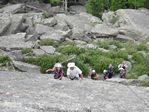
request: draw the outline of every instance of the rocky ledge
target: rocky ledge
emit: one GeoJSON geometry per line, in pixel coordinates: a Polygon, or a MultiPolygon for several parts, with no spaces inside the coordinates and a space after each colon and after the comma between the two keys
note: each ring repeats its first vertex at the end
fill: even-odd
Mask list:
{"type": "Polygon", "coordinates": [[[52,79],[52,75],[48,74],[23,73],[17,72],[5,72],[1,71],[0,74],[0,111],[3,112],[149,112],[149,88],[138,87],[132,86],[127,86],[116,83],[103,81],[94,81],[87,79],[80,81],[72,81],[65,79],[61,81],[52,79]]]}

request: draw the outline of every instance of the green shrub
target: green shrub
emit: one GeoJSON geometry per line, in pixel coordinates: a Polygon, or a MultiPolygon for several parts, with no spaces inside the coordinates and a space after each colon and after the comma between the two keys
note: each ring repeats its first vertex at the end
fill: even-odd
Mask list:
{"type": "Polygon", "coordinates": [[[101,17],[101,12],[105,11],[104,10],[105,2],[105,0],[88,0],[86,4],[86,6],[87,12],[88,12],[94,15],[95,16],[101,17]]]}
{"type": "Polygon", "coordinates": [[[140,86],[149,87],[149,79],[147,79],[143,81],[140,83],[140,86]]]}
{"type": "Polygon", "coordinates": [[[10,59],[9,57],[5,56],[0,56],[0,64],[4,66],[7,64],[9,64],[11,60],[10,59]]]}
{"type": "Polygon", "coordinates": [[[149,45],[148,45],[145,43],[141,43],[137,46],[137,50],[140,51],[148,51],[149,49],[149,45]]]}
{"type": "Polygon", "coordinates": [[[132,69],[128,75],[127,74],[127,78],[131,79],[135,79],[144,74],[148,74],[149,72],[149,68],[148,70],[149,66],[149,65],[145,64],[134,64],[132,69]]]}
{"type": "Polygon", "coordinates": [[[133,54],[132,59],[137,63],[142,63],[143,64],[147,62],[147,60],[148,60],[146,56],[145,56],[141,53],[139,52],[137,52],[133,54]]]}
{"type": "Polygon", "coordinates": [[[31,48],[24,48],[20,51],[22,51],[22,54],[29,54],[33,52],[31,48]]]}
{"type": "Polygon", "coordinates": [[[122,58],[123,60],[127,60],[128,58],[128,54],[126,52],[120,51],[115,51],[111,52],[105,53],[106,56],[113,59],[118,58],[122,58]]]}
{"type": "Polygon", "coordinates": [[[56,50],[59,52],[66,55],[70,55],[74,54],[78,55],[85,52],[85,49],[77,47],[73,45],[69,45],[65,46],[61,46],[56,50]]]}
{"type": "Polygon", "coordinates": [[[120,41],[108,38],[109,39],[104,39],[100,40],[97,42],[96,43],[99,47],[107,49],[109,49],[109,45],[114,45],[118,47],[118,48],[122,48],[123,47],[122,44],[124,44],[120,41]]]}
{"type": "Polygon", "coordinates": [[[61,0],[49,0],[49,4],[50,3],[55,6],[60,4],[61,0]]]}
{"type": "MultiPolygon", "coordinates": [[[[145,0],[88,0],[86,4],[86,8],[88,12],[96,16],[101,17],[102,13],[106,10],[110,10],[109,9],[113,11],[115,11],[119,9],[134,8],[136,9],[137,8],[143,7],[145,2],[145,0]]],[[[113,23],[115,23],[116,19],[114,19],[113,23]]]]}
{"type": "Polygon", "coordinates": [[[50,45],[56,47],[60,44],[56,41],[51,39],[42,39],[39,44],[42,46],[48,46],[50,45]]]}
{"type": "Polygon", "coordinates": [[[87,65],[82,61],[80,59],[76,59],[75,62],[78,67],[82,70],[84,76],[87,77],[89,74],[89,69],[87,65]]]}
{"type": "Polygon", "coordinates": [[[126,51],[129,55],[133,55],[132,54],[137,52],[137,47],[136,43],[135,43],[131,41],[127,41],[129,42],[121,43],[121,48],[125,48],[126,49],[125,53],[126,51]]]}

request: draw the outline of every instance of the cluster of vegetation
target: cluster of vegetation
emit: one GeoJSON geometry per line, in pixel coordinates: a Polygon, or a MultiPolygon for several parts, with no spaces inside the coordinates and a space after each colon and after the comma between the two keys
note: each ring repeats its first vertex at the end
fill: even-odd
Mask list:
{"type": "Polygon", "coordinates": [[[11,61],[9,57],[5,56],[0,56],[0,64],[1,66],[5,66],[11,63],[9,62],[11,61]]]}
{"type": "Polygon", "coordinates": [[[59,43],[60,42],[54,41],[56,40],[45,38],[47,39],[42,39],[39,44],[42,46],[47,46],[52,45],[50,46],[58,47],[59,43]]]}
{"type": "MultiPolygon", "coordinates": [[[[41,71],[44,73],[48,68],[53,67],[53,65],[57,62],[63,62],[64,69],[66,72],[67,63],[69,62],[65,61],[71,56],[74,55],[77,57],[70,61],[74,61],[78,67],[80,67],[82,70],[84,75],[86,76],[89,74],[90,70],[91,69],[95,69],[98,73],[102,73],[105,68],[106,70],[109,64],[113,64],[115,74],[118,74],[119,72],[117,67],[123,60],[130,61],[132,64],[132,68],[127,75],[127,78],[136,78],[141,75],[145,74],[149,74],[149,56],[145,53],[143,52],[149,52],[149,46],[145,43],[138,44],[134,42],[121,42],[117,40],[109,39],[103,39],[105,40],[100,40],[96,42],[92,42],[92,43],[98,45],[101,49],[101,47],[105,49],[110,50],[110,52],[104,52],[98,49],[90,49],[80,48],[75,45],[76,44],[66,42],[62,43],[59,43],[59,45],[57,48],[57,52],[61,53],[58,55],[44,55],[32,57],[28,57],[30,58],[26,59],[26,62],[33,64],[35,64],[41,66],[41,71]],[[113,48],[111,51],[110,45],[112,45],[116,46],[114,50],[113,48]],[[128,57],[131,56],[131,58],[128,57]]],[[[55,46],[54,43],[48,42],[51,44],[55,46]]]]}
{"type": "Polygon", "coordinates": [[[45,3],[49,3],[54,6],[59,5],[61,1],[62,0],[38,0],[41,1],[45,3]]]}
{"type": "Polygon", "coordinates": [[[96,16],[100,17],[105,10],[110,10],[114,11],[120,9],[124,9],[131,8],[136,9],[142,7],[146,6],[145,5],[145,2],[149,0],[88,0],[86,4],[86,8],[88,12],[96,16]]]}
{"type": "Polygon", "coordinates": [[[30,48],[24,48],[21,50],[22,54],[32,54],[33,52],[34,51],[30,48]]]}

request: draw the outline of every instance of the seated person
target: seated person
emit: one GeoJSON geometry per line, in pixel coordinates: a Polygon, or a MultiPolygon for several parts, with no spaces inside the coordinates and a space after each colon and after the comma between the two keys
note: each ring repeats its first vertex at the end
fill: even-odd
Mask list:
{"type": "Polygon", "coordinates": [[[99,80],[100,79],[99,74],[98,76],[95,70],[92,70],[91,74],[89,75],[91,75],[91,79],[95,80],[99,80]]]}
{"type": "Polygon", "coordinates": [[[52,72],[54,75],[54,79],[58,79],[61,80],[63,78],[64,74],[64,73],[61,63],[56,63],[52,69],[49,69],[45,71],[48,72],[52,72]]]}
{"type": "Polygon", "coordinates": [[[68,63],[67,68],[68,66],[67,73],[67,77],[72,80],[79,80],[80,78],[83,79],[83,75],[81,70],[76,66],[74,62],[70,62],[72,63],[68,63]]]}

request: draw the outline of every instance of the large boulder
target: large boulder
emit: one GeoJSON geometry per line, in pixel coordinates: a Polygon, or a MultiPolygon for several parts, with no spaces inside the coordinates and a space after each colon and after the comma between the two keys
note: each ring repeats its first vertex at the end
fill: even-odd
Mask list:
{"type": "Polygon", "coordinates": [[[15,34],[7,36],[1,36],[0,39],[0,48],[5,49],[16,49],[27,48],[31,48],[32,44],[32,42],[25,42],[25,39],[26,33],[18,33],[16,34],[15,34]]]}
{"type": "Polygon", "coordinates": [[[7,55],[13,60],[23,60],[23,58],[24,58],[21,50],[14,50],[7,53],[7,55]]]}
{"type": "Polygon", "coordinates": [[[6,33],[11,23],[10,18],[8,14],[0,14],[0,36],[6,33]]]}
{"type": "Polygon", "coordinates": [[[56,50],[53,46],[41,46],[40,49],[41,49],[46,53],[50,54],[54,54],[56,50]]]}
{"type": "Polygon", "coordinates": [[[40,67],[39,67],[35,65],[28,64],[23,62],[17,61],[12,61],[13,64],[15,68],[23,72],[36,73],[40,73],[40,67]]]}
{"type": "Polygon", "coordinates": [[[139,81],[143,81],[147,79],[149,79],[149,77],[146,73],[145,75],[139,76],[138,79],[139,81]]]}
{"type": "Polygon", "coordinates": [[[110,27],[104,24],[97,24],[93,29],[92,27],[91,33],[95,35],[97,36],[95,37],[111,37],[109,36],[113,37],[116,37],[118,34],[119,33],[117,29],[115,28],[110,27]]]}
{"type": "Polygon", "coordinates": [[[45,34],[51,32],[52,29],[53,31],[53,29],[45,25],[41,24],[36,24],[35,27],[35,32],[38,34],[45,34]]]}
{"type": "Polygon", "coordinates": [[[79,37],[79,39],[85,35],[85,33],[90,32],[90,31],[95,24],[100,23],[101,20],[100,19],[90,15],[91,14],[83,13],[79,13],[81,14],[72,15],[58,14],[54,17],[59,21],[63,21],[64,23],[68,23],[67,24],[72,31],[72,36],[70,36],[74,39],[78,39],[79,37]]]}
{"type": "Polygon", "coordinates": [[[53,17],[51,18],[47,18],[42,20],[41,23],[50,27],[51,27],[57,24],[57,20],[53,17]]]}
{"type": "MultiPolygon", "coordinates": [[[[116,14],[119,18],[119,19],[118,23],[120,28],[119,27],[119,31],[121,34],[125,34],[127,36],[132,38],[136,40],[143,40],[147,38],[149,38],[149,17],[148,13],[144,13],[144,12],[140,10],[126,9],[121,9],[117,11],[116,10],[116,14]]],[[[149,10],[147,11],[146,9],[146,12],[149,12],[149,10]]]]}
{"type": "Polygon", "coordinates": [[[8,34],[13,34],[21,32],[21,29],[23,25],[24,19],[24,14],[13,14],[15,15],[11,15],[11,24],[9,30],[8,29],[8,34]]]}
{"type": "Polygon", "coordinates": [[[23,11],[24,9],[25,8],[23,4],[12,4],[14,5],[10,4],[12,5],[8,5],[0,9],[0,12],[5,13],[12,13],[13,14],[18,13],[23,11]]]}

